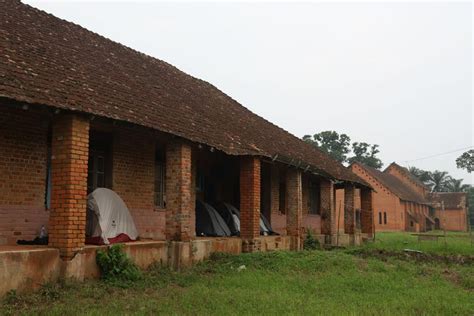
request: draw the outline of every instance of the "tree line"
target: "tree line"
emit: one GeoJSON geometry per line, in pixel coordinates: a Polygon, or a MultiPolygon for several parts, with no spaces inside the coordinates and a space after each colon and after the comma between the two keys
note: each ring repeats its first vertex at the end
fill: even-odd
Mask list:
{"type": "Polygon", "coordinates": [[[345,134],[340,134],[334,131],[324,131],[313,135],[305,135],[302,139],[308,143],[311,144],[325,152],[334,159],[341,163],[348,163],[359,162],[373,168],[380,169],[383,165],[382,161],[376,156],[379,152],[379,145],[375,144],[371,144],[364,142],[353,142],[352,144],[349,136],[345,134]]]}

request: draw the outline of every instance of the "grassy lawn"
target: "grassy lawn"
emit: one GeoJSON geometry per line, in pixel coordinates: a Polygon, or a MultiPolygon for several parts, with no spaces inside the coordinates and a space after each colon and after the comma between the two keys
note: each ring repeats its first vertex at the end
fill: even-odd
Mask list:
{"type": "MultiPolygon", "coordinates": [[[[370,256],[370,252],[377,247],[396,249],[423,247],[418,249],[445,252],[436,245],[420,244],[409,236],[397,234],[382,234],[376,243],[365,246],[366,256],[360,256],[353,249],[325,251],[281,252],[246,254],[236,256],[220,255],[181,273],[176,273],[160,267],[155,267],[146,272],[142,280],[131,283],[92,281],[81,283],[68,283],[46,286],[35,294],[9,295],[0,306],[1,314],[51,314],[56,315],[85,314],[100,315],[123,314],[184,314],[189,315],[268,314],[381,315],[418,315],[423,314],[474,315],[474,264],[451,264],[439,262],[423,262],[393,257],[370,256]],[[397,241],[400,236],[407,239],[409,244],[397,241]],[[243,264],[246,268],[238,271],[243,264]]],[[[470,249],[459,245],[465,254],[470,249]]]]}
{"type": "MultiPolygon", "coordinates": [[[[468,233],[447,232],[446,237],[439,238],[438,241],[418,241],[418,237],[411,234],[412,233],[394,232],[388,233],[376,233],[376,242],[365,245],[365,248],[372,249],[380,249],[398,251],[402,251],[405,249],[419,250],[425,252],[446,255],[474,255],[474,233],[472,236],[468,233]]],[[[442,231],[434,231],[425,234],[445,235],[442,231]]]]}

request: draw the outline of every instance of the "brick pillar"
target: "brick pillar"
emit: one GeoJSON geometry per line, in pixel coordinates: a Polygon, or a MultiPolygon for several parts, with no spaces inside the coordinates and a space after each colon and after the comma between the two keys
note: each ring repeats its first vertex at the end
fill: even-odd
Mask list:
{"type": "Polygon", "coordinates": [[[321,233],[327,236],[326,242],[331,244],[331,236],[335,234],[336,230],[335,212],[334,193],[334,186],[330,179],[322,179],[320,183],[321,214],[321,233]]]}
{"type": "Polygon", "coordinates": [[[286,218],[287,222],[287,231],[288,235],[292,237],[292,244],[291,246],[292,250],[301,250],[302,246],[301,240],[302,236],[302,175],[300,170],[294,169],[288,169],[286,174],[287,208],[287,214],[286,218]]]}
{"type": "Polygon", "coordinates": [[[195,202],[193,198],[192,175],[192,148],[187,144],[180,141],[175,141],[166,146],[166,227],[165,231],[167,240],[176,241],[188,241],[195,236],[195,230],[192,213],[195,212],[195,202]]]}
{"type": "Polygon", "coordinates": [[[368,234],[369,237],[372,237],[374,232],[373,211],[373,199],[372,190],[367,188],[360,188],[361,208],[361,229],[362,233],[368,234]]]}
{"type": "Polygon", "coordinates": [[[80,116],[68,114],[56,118],[53,123],[52,132],[52,149],[51,172],[52,185],[51,196],[51,210],[49,222],[49,246],[59,248],[61,257],[65,260],[70,260],[84,247],[85,239],[87,188],[89,136],[89,120],[80,116]]]}
{"type": "Polygon", "coordinates": [[[352,235],[355,233],[355,187],[351,184],[346,184],[344,188],[344,233],[352,235]]]}
{"type": "Polygon", "coordinates": [[[240,235],[243,240],[243,244],[242,251],[247,252],[260,251],[260,242],[258,238],[260,235],[260,173],[260,160],[256,157],[243,156],[240,161],[240,199],[241,231],[240,235]]]}

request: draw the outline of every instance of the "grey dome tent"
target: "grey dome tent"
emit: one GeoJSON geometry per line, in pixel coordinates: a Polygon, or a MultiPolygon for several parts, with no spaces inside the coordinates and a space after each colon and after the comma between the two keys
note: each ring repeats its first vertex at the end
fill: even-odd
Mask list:
{"type": "Polygon", "coordinates": [[[212,206],[207,203],[198,200],[196,203],[196,235],[199,236],[222,237],[231,236],[231,232],[228,226],[221,216],[212,206]]]}
{"type": "Polygon", "coordinates": [[[219,203],[216,209],[221,216],[222,217],[229,228],[231,232],[232,236],[239,236],[240,234],[240,214],[239,210],[230,204],[229,203],[221,202],[223,203],[219,203]]]}
{"type": "MultiPolygon", "coordinates": [[[[225,203],[220,203],[217,209],[219,213],[225,221],[234,236],[240,235],[240,212],[237,208],[230,204],[223,202],[225,203]]],[[[261,212],[260,217],[260,235],[277,235],[279,234],[273,231],[269,222],[261,212]]]]}
{"type": "Polygon", "coordinates": [[[88,195],[87,208],[86,231],[86,243],[99,244],[107,244],[128,241],[137,239],[138,233],[131,215],[123,200],[112,190],[105,188],[98,188],[88,195]]]}

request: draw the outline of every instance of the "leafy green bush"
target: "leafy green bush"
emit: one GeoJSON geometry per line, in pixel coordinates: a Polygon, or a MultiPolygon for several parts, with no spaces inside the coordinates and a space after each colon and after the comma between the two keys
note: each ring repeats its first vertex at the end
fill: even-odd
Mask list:
{"type": "Polygon", "coordinates": [[[319,241],[315,238],[313,233],[312,230],[308,229],[306,233],[305,239],[304,241],[303,248],[306,250],[312,250],[319,249],[320,247],[319,241]]]}
{"type": "Polygon", "coordinates": [[[123,245],[119,244],[110,247],[105,251],[98,251],[96,258],[97,263],[101,271],[101,277],[106,280],[112,280],[135,281],[140,279],[142,275],[138,267],[128,258],[123,250],[123,245]]]}

